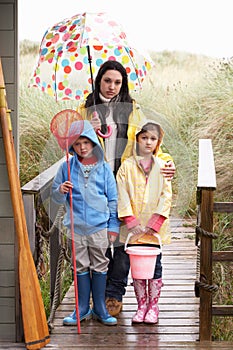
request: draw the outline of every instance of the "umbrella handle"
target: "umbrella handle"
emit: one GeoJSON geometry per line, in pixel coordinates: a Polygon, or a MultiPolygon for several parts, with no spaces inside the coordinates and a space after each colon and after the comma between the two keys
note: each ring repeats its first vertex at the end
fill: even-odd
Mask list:
{"type": "Polygon", "coordinates": [[[109,138],[112,134],[112,127],[111,126],[107,126],[107,130],[108,129],[106,134],[103,134],[100,130],[99,128],[97,131],[97,133],[100,137],[105,138],[109,138]]]}

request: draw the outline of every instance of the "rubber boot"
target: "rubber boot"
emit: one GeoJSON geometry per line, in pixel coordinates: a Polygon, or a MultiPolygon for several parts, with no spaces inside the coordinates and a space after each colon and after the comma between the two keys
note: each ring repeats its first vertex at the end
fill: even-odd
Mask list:
{"type": "Polygon", "coordinates": [[[105,325],[111,326],[117,324],[117,319],[109,314],[106,308],[105,300],[106,278],[107,273],[101,273],[94,271],[93,270],[92,277],[92,289],[93,307],[92,311],[93,317],[93,319],[96,319],[105,325]]]}
{"type": "Polygon", "coordinates": [[[137,311],[133,317],[132,322],[133,323],[142,323],[144,320],[145,315],[147,311],[147,301],[146,284],[146,280],[140,279],[133,279],[133,284],[136,297],[138,305],[138,307],[137,311]]]}
{"type": "Polygon", "coordinates": [[[148,280],[148,292],[149,302],[147,312],[145,316],[144,321],[145,323],[156,324],[158,321],[159,310],[158,303],[161,291],[161,288],[163,284],[162,282],[162,278],[158,279],[152,279],[148,280]]]}
{"type": "MultiPolygon", "coordinates": [[[[92,313],[90,307],[90,293],[91,287],[90,272],[83,272],[85,273],[77,274],[78,292],[78,304],[79,310],[80,322],[84,320],[91,319],[92,317],[92,313]]],[[[77,324],[76,309],[74,309],[73,313],[63,319],[63,325],[68,326],[76,326],[77,324]]]]}

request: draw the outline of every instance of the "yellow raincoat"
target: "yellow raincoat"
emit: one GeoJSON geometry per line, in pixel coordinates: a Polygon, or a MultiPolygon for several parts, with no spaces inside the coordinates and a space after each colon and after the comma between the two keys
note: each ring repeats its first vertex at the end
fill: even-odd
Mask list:
{"type": "MultiPolygon", "coordinates": [[[[157,154],[153,155],[153,161],[151,170],[147,180],[144,172],[139,162],[141,157],[136,155],[136,139],[134,136],[133,155],[122,163],[117,173],[118,199],[118,216],[122,221],[125,216],[134,216],[140,220],[141,225],[145,227],[154,212],[167,218],[161,227],[159,233],[163,244],[170,243],[170,239],[169,216],[172,198],[172,191],[171,182],[164,178],[159,169],[166,163],[162,159],[158,157],[159,147],[162,140],[159,141],[158,146],[156,150],[157,154]]],[[[135,236],[129,243],[139,244],[144,243],[149,243],[158,244],[158,239],[150,235],[144,234],[135,241],[135,236]]],[[[129,231],[123,221],[120,230],[120,242],[125,243],[129,231]]],[[[142,126],[148,122],[157,123],[152,120],[143,120],[135,130],[135,134],[141,130],[142,126]]]]}

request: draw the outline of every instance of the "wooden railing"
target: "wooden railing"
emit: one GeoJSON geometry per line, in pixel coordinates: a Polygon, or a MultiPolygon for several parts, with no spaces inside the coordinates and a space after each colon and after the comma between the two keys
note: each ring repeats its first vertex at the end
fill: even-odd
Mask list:
{"type": "Polygon", "coordinates": [[[201,139],[199,142],[199,160],[198,173],[197,196],[197,209],[196,244],[198,248],[198,259],[199,279],[195,284],[195,288],[196,296],[200,298],[199,325],[200,341],[211,341],[212,337],[212,315],[225,316],[233,316],[233,306],[227,305],[213,305],[212,300],[212,293],[218,290],[218,286],[213,284],[212,278],[213,266],[213,262],[222,261],[233,261],[233,251],[223,251],[213,252],[213,247],[212,240],[217,239],[218,235],[213,232],[214,212],[220,212],[233,213],[233,203],[231,202],[224,203],[214,202],[214,192],[216,188],[216,180],[214,160],[211,140],[207,139],[201,139]]]}

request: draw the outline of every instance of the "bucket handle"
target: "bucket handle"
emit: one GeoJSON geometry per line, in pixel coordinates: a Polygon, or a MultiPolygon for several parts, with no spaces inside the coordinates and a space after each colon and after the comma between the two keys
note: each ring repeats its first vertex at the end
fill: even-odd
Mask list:
{"type": "MultiPolygon", "coordinates": [[[[129,233],[126,240],[125,244],[124,249],[126,252],[128,241],[129,243],[130,238],[134,235],[133,233],[129,233]]],[[[159,234],[155,232],[153,235],[158,238],[161,251],[162,251],[162,245],[161,238],[159,234]]]]}

